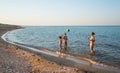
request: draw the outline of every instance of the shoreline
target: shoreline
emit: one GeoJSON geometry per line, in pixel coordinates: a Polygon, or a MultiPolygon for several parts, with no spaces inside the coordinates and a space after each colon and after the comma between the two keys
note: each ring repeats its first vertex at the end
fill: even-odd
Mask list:
{"type": "MultiPolygon", "coordinates": [[[[99,68],[89,68],[92,67],[91,65],[87,65],[87,64],[84,65],[84,64],[81,63],[80,65],[77,65],[79,62],[82,62],[83,61],[75,58],[76,60],[73,60],[74,57],[71,58],[71,56],[69,57],[69,56],[67,56],[67,60],[65,60],[65,58],[59,58],[58,55],[56,55],[56,53],[55,52],[52,52],[50,53],[50,51],[49,52],[50,54],[47,55],[45,53],[42,53],[43,51],[38,53],[37,51],[39,51],[39,50],[36,50],[36,52],[30,51],[28,49],[27,50],[25,48],[30,48],[30,47],[20,47],[24,45],[18,45],[16,46],[16,44],[13,45],[13,44],[10,44],[10,42],[9,42],[9,45],[11,46],[11,45],[13,46],[19,48],[19,50],[25,51],[26,52],[26,51],[29,51],[29,52],[26,53],[29,53],[30,52],[31,54],[34,54],[35,56],[42,57],[42,59],[48,60],[47,61],[51,61],[49,63],[53,62],[54,63],[61,67],[61,66],[64,66],[65,67],[68,66],[67,68],[72,70],[69,72],[78,73],[81,72],[81,73],[91,72],[91,73],[101,73],[102,72],[102,73],[108,73],[109,72],[109,73],[114,73],[114,71],[105,70],[101,68],[100,70],[99,68]],[[57,59],[56,59],[56,57],[53,58],[53,56],[47,56],[51,54],[57,56],[57,59]],[[70,62],[68,64],[65,63],[70,62]],[[78,62],[78,63],[75,63],[75,62],[78,62]],[[55,60],[54,62],[53,60],[55,60]],[[73,67],[72,65],[74,65],[73,67]],[[59,59],[57,60],[57,59],[59,59]],[[60,61],[62,61],[60,62],[60,61]],[[73,61],[75,61],[73,62],[73,61]],[[86,68],[88,68],[86,69],[86,68]],[[21,48],[21,49],[20,49],[21,48]],[[32,53],[31,53],[32,52],[32,53]],[[79,72],[78,72],[79,71],[79,72]]],[[[93,67],[95,66],[95,67],[100,67],[100,66],[95,66],[94,64],[93,67]]],[[[48,54],[48,50],[46,50],[48,54]]],[[[1,37],[2,35],[0,35],[1,37]]],[[[66,73],[68,73],[67,71],[66,73]]],[[[63,71],[63,70],[60,70],[63,71]]],[[[8,31],[8,30],[6,32],[8,31]]],[[[89,63],[87,62],[87,63],[89,63]]],[[[110,69],[108,68],[108,69],[110,69]]],[[[38,72],[38,73],[40,73],[38,72]]],[[[11,26],[11,25],[10,25],[11,26]]],[[[4,33],[5,33],[5,32],[4,33]]],[[[1,40],[1,39],[0,39],[1,40]]],[[[0,41],[1,42],[1,41],[0,41]]],[[[84,59],[83,59],[84,60],[84,59]]],[[[89,60],[89,59],[88,59],[89,60]]],[[[36,72],[37,73],[37,72],[36,72]]],[[[117,73],[117,72],[116,73],[117,73]]]]}
{"type": "MultiPolygon", "coordinates": [[[[65,66],[61,66],[53,62],[51,62],[47,60],[46,60],[34,53],[32,53],[28,51],[27,51],[21,47],[19,47],[10,43],[5,42],[4,40],[0,38],[0,59],[1,57],[0,62],[0,73],[49,73],[58,72],[73,73],[77,73],[77,69],[75,68],[65,66]]],[[[22,27],[11,25],[0,25],[0,36],[1,36],[7,32],[8,31],[14,30],[18,28],[18,27],[20,28],[22,27]]]]}

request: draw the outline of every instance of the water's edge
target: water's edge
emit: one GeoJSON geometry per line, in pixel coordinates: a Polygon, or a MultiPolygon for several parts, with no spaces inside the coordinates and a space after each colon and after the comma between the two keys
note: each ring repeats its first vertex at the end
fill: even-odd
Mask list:
{"type": "Polygon", "coordinates": [[[107,65],[102,63],[97,62],[87,58],[81,57],[83,58],[79,57],[76,57],[69,54],[62,53],[62,55],[59,55],[55,52],[47,50],[42,50],[32,47],[28,46],[13,42],[8,39],[5,38],[6,35],[10,32],[12,31],[9,31],[7,32],[1,36],[2,39],[7,42],[21,47],[26,48],[30,50],[35,52],[40,53],[47,55],[54,56],[52,57],[57,57],[61,56],[63,58],[64,56],[64,59],[69,60],[75,62],[79,64],[88,65],[90,65],[94,68],[96,68],[111,71],[109,70],[117,72],[118,73],[120,72],[120,69],[116,67],[107,65]]]}

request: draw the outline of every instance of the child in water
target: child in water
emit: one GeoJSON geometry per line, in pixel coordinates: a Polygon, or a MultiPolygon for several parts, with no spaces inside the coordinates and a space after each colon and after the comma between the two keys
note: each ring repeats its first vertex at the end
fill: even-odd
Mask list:
{"type": "Polygon", "coordinates": [[[62,36],[59,36],[58,41],[59,45],[58,43],[59,51],[60,53],[62,50],[62,36]]]}

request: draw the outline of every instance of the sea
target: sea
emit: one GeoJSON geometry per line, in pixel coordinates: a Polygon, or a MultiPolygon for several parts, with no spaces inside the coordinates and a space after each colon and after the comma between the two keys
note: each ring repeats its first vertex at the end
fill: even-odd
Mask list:
{"type": "Polygon", "coordinates": [[[58,50],[58,37],[62,35],[64,35],[64,33],[67,33],[68,41],[68,48],[67,52],[72,55],[73,54],[78,56],[87,57],[85,58],[90,58],[97,61],[120,67],[120,26],[24,26],[22,27],[24,28],[11,31],[5,35],[7,36],[3,37],[6,38],[8,40],[13,42],[22,44],[27,45],[33,46],[46,48],[50,50],[54,50],[54,51],[58,50]],[[96,33],[95,34],[94,54],[93,54],[91,58],[89,51],[89,41],[90,33],[92,32],[96,33]],[[67,30],[69,29],[70,31],[67,30]]]}

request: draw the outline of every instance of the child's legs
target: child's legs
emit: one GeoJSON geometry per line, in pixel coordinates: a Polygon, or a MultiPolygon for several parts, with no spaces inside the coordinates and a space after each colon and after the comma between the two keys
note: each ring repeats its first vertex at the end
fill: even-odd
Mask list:
{"type": "Polygon", "coordinates": [[[62,49],[62,44],[60,44],[59,46],[59,50],[61,53],[62,49]]]}
{"type": "Polygon", "coordinates": [[[67,47],[67,41],[65,41],[64,44],[64,48],[66,51],[67,47]]]}

